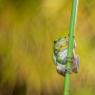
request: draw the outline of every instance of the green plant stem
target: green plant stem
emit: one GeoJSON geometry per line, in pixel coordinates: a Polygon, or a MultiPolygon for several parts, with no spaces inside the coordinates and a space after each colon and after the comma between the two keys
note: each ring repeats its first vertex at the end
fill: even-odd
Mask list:
{"type": "Polygon", "coordinates": [[[71,63],[73,54],[74,40],[74,35],[76,20],[77,13],[78,5],[78,0],[72,0],[72,8],[70,21],[69,32],[69,42],[67,56],[67,66],[66,64],[67,70],[64,81],[64,95],[69,95],[70,93],[70,75],[71,63]]]}

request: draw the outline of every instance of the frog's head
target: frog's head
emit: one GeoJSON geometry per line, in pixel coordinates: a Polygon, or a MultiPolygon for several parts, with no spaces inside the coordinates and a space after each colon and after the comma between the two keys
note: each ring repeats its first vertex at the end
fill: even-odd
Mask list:
{"type": "Polygon", "coordinates": [[[56,54],[66,48],[67,48],[68,44],[67,46],[68,42],[67,37],[61,37],[63,38],[59,38],[55,40],[54,41],[54,53],[56,54]]]}

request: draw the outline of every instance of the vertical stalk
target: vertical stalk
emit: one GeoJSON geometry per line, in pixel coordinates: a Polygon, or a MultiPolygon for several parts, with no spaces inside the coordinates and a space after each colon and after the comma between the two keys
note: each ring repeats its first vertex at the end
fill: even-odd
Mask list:
{"type": "Polygon", "coordinates": [[[72,8],[70,20],[69,33],[69,42],[67,56],[67,66],[66,64],[67,70],[64,81],[64,95],[69,95],[70,93],[70,73],[72,58],[73,54],[74,40],[74,35],[76,20],[76,18],[78,6],[78,0],[72,0],[72,8]]]}

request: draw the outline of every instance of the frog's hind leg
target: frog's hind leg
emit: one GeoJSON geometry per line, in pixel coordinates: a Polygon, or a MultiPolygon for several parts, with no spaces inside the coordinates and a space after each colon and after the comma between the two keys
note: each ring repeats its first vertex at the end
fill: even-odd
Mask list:
{"type": "Polygon", "coordinates": [[[63,76],[65,76],[66,70],[66,65],[58,64],[56,70],[57,68],[57,72],[63,76]]]}
{"type": "Polygon", "coordinates": [[[79,56],[74,56],[72,66],[72,70],[74,73],[78,73],[79,69],[80,60],[79,56]]]}

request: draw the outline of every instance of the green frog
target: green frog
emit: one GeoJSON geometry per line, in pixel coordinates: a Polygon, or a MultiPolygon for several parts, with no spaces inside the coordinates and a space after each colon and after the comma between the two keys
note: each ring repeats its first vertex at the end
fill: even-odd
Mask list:
{"type": "MultiPolygon", "coordinates": [[[[68,43],[68,38],[66,37],[62,37],[64,38],[59,38],[54,41],[54,46],[53,51],[54,49],[53,54],[53,59],[56,66],[57,72],[62,75],[65,76],[67,70],[66,66],[67,62],[67,57],[68,43]]],[[[73,55],[72,60],[70,73],[71,72],[77,73],[79,69],[79,56],[75,54],[75,50],[76,46],[75,40],[74,42],[73,55]]]]}

